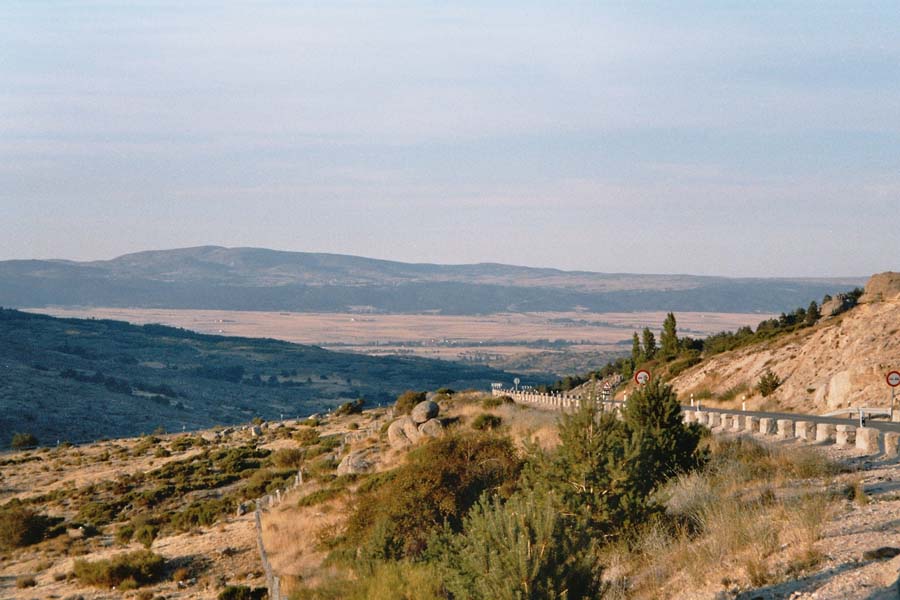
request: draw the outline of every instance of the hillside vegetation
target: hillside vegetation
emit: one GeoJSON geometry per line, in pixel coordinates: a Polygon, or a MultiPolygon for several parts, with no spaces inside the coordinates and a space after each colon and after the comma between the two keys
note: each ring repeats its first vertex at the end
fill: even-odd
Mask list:
{"type": "Polygon", "coordinates": [[[0,404],[0,447],[8,446],[16,433],[35,435],[40,443],[51,444],[59,440],[80,441],[153,432],[158,428],[177,431],[245,421],[258,416],[268,419],[326,411],[347,399],[365,398],[370,405],[389,400],[408,387],[433,388],[444,386],[486,389],[492,381],[511,381],[512,375],[485,367],[418,358],[372,357],[327,351],[320,348],[272,340],[206,335],[159,325],[134,326],[120,321],[61,319],[0,308],[0,363],[3,369],[0,404]]]}

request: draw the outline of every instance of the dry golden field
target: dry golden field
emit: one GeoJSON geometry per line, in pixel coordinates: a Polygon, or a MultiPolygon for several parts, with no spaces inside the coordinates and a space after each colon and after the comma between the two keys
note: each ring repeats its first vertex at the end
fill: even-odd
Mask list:
{"type": "MultiPolygon", "coordinates": [[[[631,349],[627,344],[633,332],[647,326],[658,330],[666,315],[662,312],[600,313],[576,312],[541,313],[505,313],[481,316],[461,316],[385,314],[318,313],[112,308],[95,307],[75,308],[51,307],[26,310],[64,317],[115,319],[138,324],[157,323],[185,328],[204,333],[252,337],[265,337],[341,350],[371,354],[406,354],[451,360],[474,360],[502,366],[505,359],[550,352],[587,353],[606,353],[631,349]]],[[[681,335],[699,337],[748,325],[754,326],[771,314],[685,312],[676,314],[681,335]]]]}

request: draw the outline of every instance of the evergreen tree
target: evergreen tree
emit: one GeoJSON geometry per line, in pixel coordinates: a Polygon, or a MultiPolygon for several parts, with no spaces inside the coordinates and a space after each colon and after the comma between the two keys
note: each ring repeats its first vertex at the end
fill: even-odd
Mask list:
{"type": "Polygon", "coordinates": [[[631,359],[634,366],[638,365],[644,360],[644,356],[639,337],[637,332],[634,332],[632,342],[631,359]]]}
{"type": "Polygon", "coordinates": [[[647,497],[663,482],[673,476],[696,467],[702,458],[697,452],[702,430],[698,427],[685,425],[682,418],[680,405],[672,387],[655,378],[630,396],[623,412],[623,422],[632,447],[631,453],[636,461],[634,469],[643,476],[634,482],[639,496],[647,497]]]}
{"type": "Polygon", "coordinates": [[[679,348],[679,343],[677,335],[677,326],[675,317],[673,313],[669,311],[663,324],[663,329],[660,338],[661,350],[663,355],[668,357],[677,355],[679,348]]]}
{"type": "Polygon", "coordinates": [[[443,553],[442,562],[446,572],[445,581],[454,598],[486,600],[556,599],[599,597],[601,570],[596,560],[594,545],[586,533],[576,528],[557,499],[551,494],[530,491],[517,494],[504,503],[499,499],[484,497],[465,518],[464,533],[452,537],[443,553]]]}
{"type": "Polygon", "coordinates": [[[643,353],[646,360],[651,360],[656,356],[657,349],[655,336],[648,326],[643,329],[643,353]]]}
{"type": "Polygon", "coordinates": [[[821,317],[821,313],[818,304],[814,301],[812,301],[807,309],[806,314],[805,321],[807,325],[812,325],[816,323],[821,317]]]}

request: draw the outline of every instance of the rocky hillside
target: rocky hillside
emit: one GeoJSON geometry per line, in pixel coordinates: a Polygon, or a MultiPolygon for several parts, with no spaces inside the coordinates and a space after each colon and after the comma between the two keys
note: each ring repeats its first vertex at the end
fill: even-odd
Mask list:
{"type": "Polygon", "coordinates": [[[887,372],[900,367],[900,273],[889,272],[873,276],[869,281],[857,306],[841,315],[824,319],[815,326],[773,340],[727,352],[708,359],[674,379],[673,384],[680,393],[724,399],[723,404],[739,404],[746,395],[748,408],[780,408],[792,411],[822,413],[849,406],[888,406],[890,393],[884,377],[887,372]],[[754,389],[761,376],[770,368],[783,382],[769,397],[763,399],[754,389]]]}

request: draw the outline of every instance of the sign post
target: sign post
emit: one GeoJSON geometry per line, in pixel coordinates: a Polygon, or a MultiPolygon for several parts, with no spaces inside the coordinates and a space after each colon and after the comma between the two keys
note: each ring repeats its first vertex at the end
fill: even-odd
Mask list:
{"type": "Polygon", "coordinates": [[[886,374],[886,379],[888,384],[891,388],[891,397],[890,418],[892,422],[894,418],[896,388],[900,385],[900,371],[893,370],[886,374]]]}
{"type": "Polygon", "coordinates": [[[520,382],[520,380],[517,376],[513,381],[515,386],[515,390],[518,391],[518,386],[520,382]]]}

